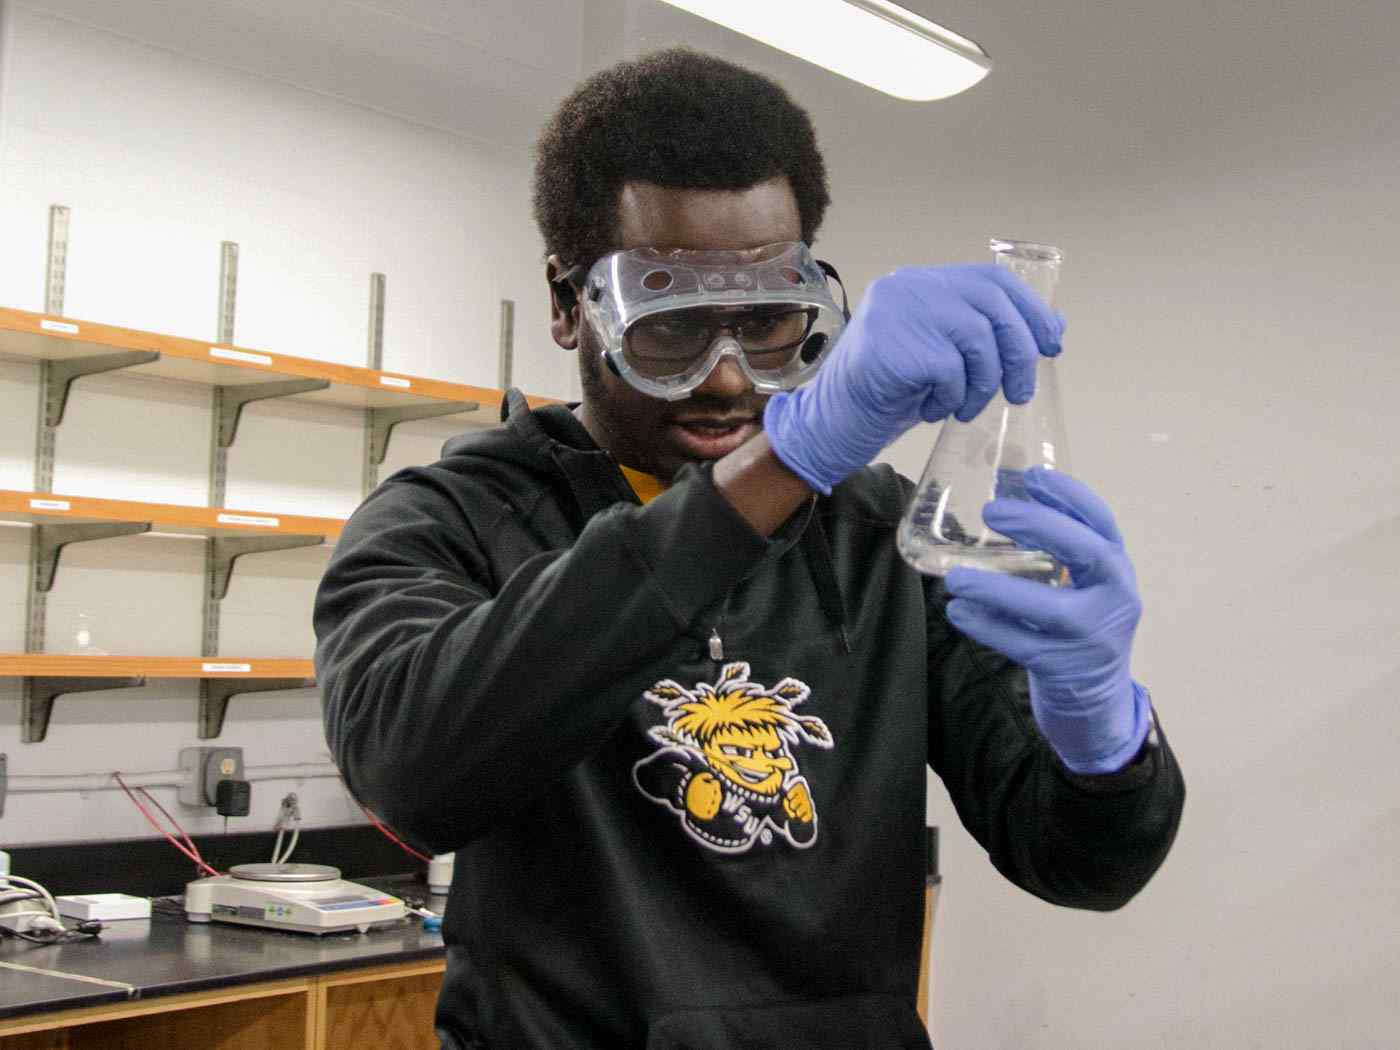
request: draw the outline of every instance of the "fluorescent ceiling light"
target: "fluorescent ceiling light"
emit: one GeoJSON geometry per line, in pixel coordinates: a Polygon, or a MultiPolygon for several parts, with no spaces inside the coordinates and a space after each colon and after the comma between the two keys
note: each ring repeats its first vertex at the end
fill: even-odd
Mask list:
{"type": "Polygon", "coordinates": [[[979,45],[886,0],[663,0],[668,3],[893,96],[915,102],[946,98],[974,86],[990,71],[991,61],[979,45]]]}

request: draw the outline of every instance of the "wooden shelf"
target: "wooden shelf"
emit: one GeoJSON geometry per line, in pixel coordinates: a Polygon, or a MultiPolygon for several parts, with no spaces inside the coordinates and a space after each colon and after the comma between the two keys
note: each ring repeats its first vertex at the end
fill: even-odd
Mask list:
{"type": "Polygon", "coordinates": [[[0,521],[36,524],[115,522],[145,522],[159,532],[201,536],[243,536],[266,535],[320,536],[331,542],[338,537],[345,523],[343,519],[221,508],[200,507],[0,489],[0,521]]]}
{"type": "MultiPolygon", "coordinates": [[[[156,351],[160,359],[125,369],[131,373],[217,386],[234,386],[256,381],[257,376],[324,380],[331,384],[326,389],[295,395],[301,399],[365,408],[396,407],[445,402],[476,402],[480,406],[470,414],[496,421],[504,392],[498,390],[340,364],[0,307],[0,354],[36,360],[68,360],[105,355],[117,351],[156,351]]],[[[552,398],[528,398],[533,407],[550,403],[552,398]]]]}
{"type": "Polygon", "coordinates": [[[132,677],[172,679],[310,679],[314,677],[313,661],[306,659],[249,659],[222,656],[214,658],[149,656],[54,654],[48,653],[0,653],[0,676],[60,678],[109,678],[132,677]]]}
{"type": "Polygon", "coordinates": [[[191,679],[199,681],[199,736],[208,740],[221,734],[229,702],[233,696],[315,687],[314,662],[308,659],[250,659],[235,657],[186,657],[37,653],[0,653],[0,677],[17,677],[24,680],[21,713],[22,740],[28,744],[45,740],[57,697],[143,686],[150,679],[191,679]]]}

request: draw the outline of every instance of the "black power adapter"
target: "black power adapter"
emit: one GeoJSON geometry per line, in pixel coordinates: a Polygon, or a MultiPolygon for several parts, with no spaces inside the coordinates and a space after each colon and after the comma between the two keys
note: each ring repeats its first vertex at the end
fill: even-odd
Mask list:
{"type": "Polygon", "coordinates": [[[223,779],[217,783],[215,793],[215,807],[217,812],[226,817],[232,816],[237,817],[247,816],[250,812],[251,798],[251,785],[249,781],[237,779],[223,779]]]}

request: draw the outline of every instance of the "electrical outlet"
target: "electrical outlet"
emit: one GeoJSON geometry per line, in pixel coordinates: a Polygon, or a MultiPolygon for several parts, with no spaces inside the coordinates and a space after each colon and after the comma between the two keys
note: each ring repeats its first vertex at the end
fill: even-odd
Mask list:
{"type": "Polygon", "coordinates": [[[180,768],[185,774],[185,779],[179,790],[178,800],[183,804],[195,807],[212,807],[216,805],[216,797],[218,782],[228,779],[244,779],[243,750],[238,747],[193,747],[182,749],[180,753],[180,768]]]}

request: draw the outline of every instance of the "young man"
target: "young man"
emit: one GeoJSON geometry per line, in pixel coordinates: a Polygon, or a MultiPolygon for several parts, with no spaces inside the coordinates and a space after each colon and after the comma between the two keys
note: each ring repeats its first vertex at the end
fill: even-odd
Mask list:
{"type": "Polygon", "coordinates": [[[711,57],[675,50],[621,65],[588,80],[561,108],[539,144],[535,211],[547,245],[554,340],[579,358],[583,403],[531,411],[514,394],[504,427],[454,439],[438,463],[389,478],[352,517],[319,591],[315,622],[328,737],[351,789],[420,846],[457,855],[446,930],[450,959],[437,1021],[444,1047],[927,1047],[914,1005],[920,937],[926,767],[941,775],[964,823],[1006,878],[1053,903],[1104,910],[1122,906],[1157,870],[1174,836],[1184,794],[1180,773],[1127,666],[1139,606],[1133,574],[1107,507],[1073,478],[1028,473],[1026,500],[990,503],[988,523],[1067,562],[1075,585],[1065,589],[963,570],[942,581],[917,576],[894,551],[894,530],[912,486],[868,460],[919,419],[971,418],[1000,387],[1015,402],[1031,396],[1036,356],[1058,352],[1062,323],[1017,280],[993,266],[903,270],[876,282],[849,321],[809,250],[827,203],[824,169],[807,116],[773,83],[711,57]]]}

